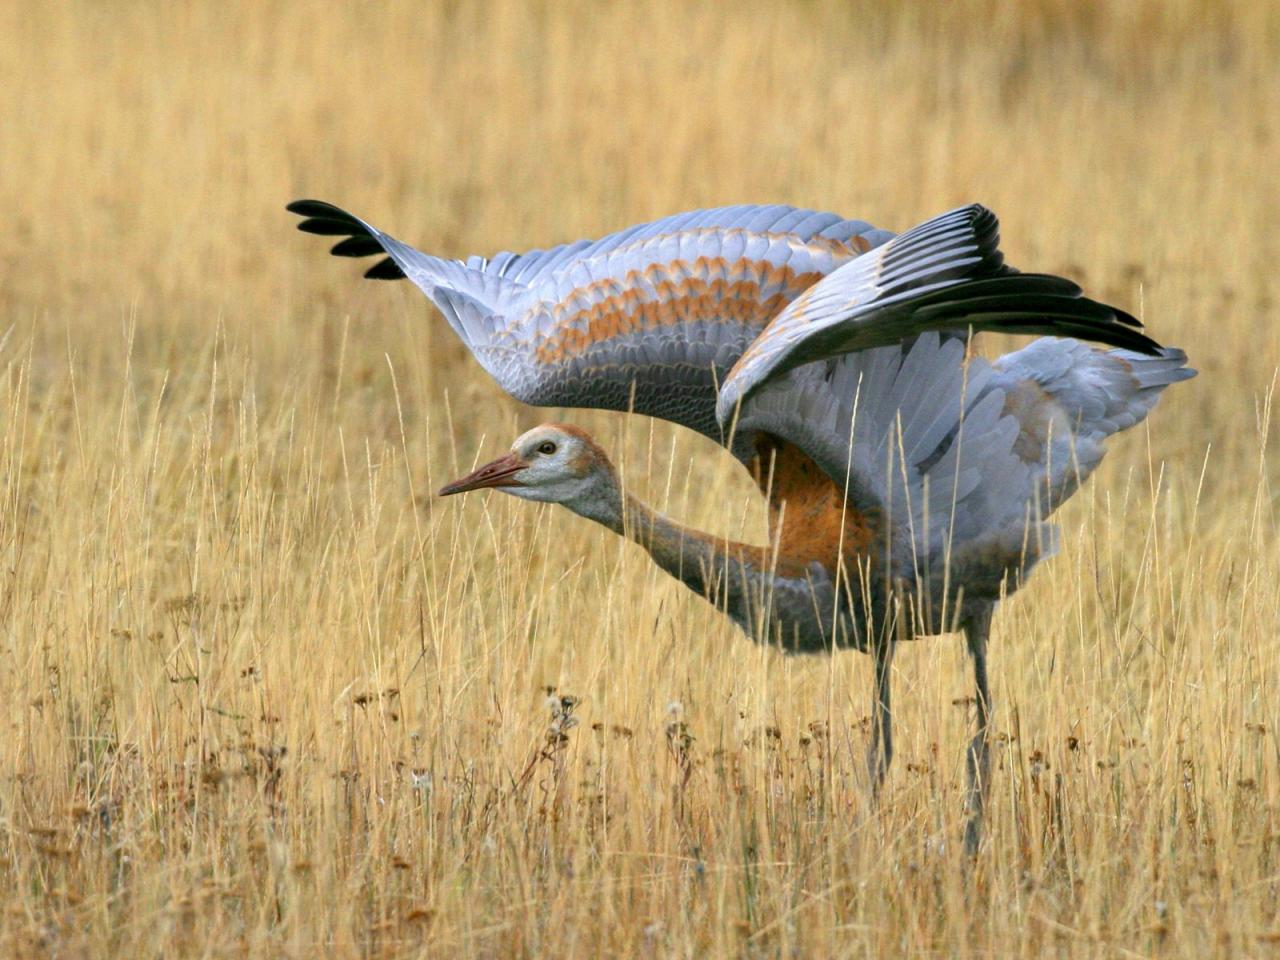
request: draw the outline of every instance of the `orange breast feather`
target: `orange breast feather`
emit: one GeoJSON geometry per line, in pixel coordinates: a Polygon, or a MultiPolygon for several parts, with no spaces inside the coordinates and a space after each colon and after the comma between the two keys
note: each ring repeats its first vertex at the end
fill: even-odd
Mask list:
{"type": "Polygon", "coordinates": [[[778,543],[778,572],[785,576],[802,575],[810,563],[816,561],[829,570],[835,570],[842,554],[848,563],[869,553],[875,531],[875,518],[843,502],[843,491],[816,463],[793,445],[769,437],[761,446],[755,470],[757,482],[769,499],[771,535],[778,543]]]}

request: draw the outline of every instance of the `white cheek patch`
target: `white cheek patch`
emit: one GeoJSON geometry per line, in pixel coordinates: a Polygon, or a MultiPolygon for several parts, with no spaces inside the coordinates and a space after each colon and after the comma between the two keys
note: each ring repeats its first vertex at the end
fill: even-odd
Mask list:
{"type": "Polygon", "coordinates": [[[502,492],[528,501],[547,502],[556,502],[558,498],[554,495],[554,491],[546,488],[512,486],[499,488],[502,492]]]}

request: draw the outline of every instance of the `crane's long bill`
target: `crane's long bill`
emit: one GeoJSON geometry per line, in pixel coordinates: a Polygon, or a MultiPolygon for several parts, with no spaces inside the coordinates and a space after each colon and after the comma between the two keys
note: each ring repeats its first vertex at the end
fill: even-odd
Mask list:
{"type": "Polygon", "coordinates": [[[439,496],[447,496],[485,488],[519,486],[520,482],[514,479],[515,475],[529,466],[528,462],[515,453],[510,453],[481,467],[469,474],[441,488],[438,493],[439,496]]]}

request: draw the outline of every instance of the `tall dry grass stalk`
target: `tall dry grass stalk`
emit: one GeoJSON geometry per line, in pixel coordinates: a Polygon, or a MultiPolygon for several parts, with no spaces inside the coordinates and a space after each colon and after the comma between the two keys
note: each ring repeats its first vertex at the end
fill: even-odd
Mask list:
{"type": "MultiPolygon", "coordinates": [[[[1268,426],[1276,367],[1280,186],[1280,10],[1268,3],[918,3],[557,4],[67,3],[0,6],[0,366],[0,889],[0,953],[16,956],[490,956],[1261,955],[1276,949],[1280,887],[1280,563],[1268,426]],[[436,503],[432,489],[546,415],[505,399],[411,288],[367,283],[295,232],[281,205],[302,195],[339,201],[406,239],[447,255],[548,244],[698,205],[766,199],[836,210],[897,229],[970,199],[1000,212],[1011,262],[1080,278],[1094,294],[1140,312],[1159,340],[1187,347],[1202,377],[1169,392],[1147,425],[1119,439],[1103,470],[1062,514],[1067,546],[997,618],[993,651],[999,737],[988,845],[972,865],[958,848],[969,685],[963,648],[952,638],[908,645],[895,661],[899,758],[879,810],[869,808],[862,778],[870,666],[856,655],[791,660],[752,645],[628,546],[567,514],[493,496],[436,503]]],[[[668,426],[573,412],[618,452],[627,481],[679,517],[728,534],[762,537],[762,509],[727,455],[668,426]]]]}

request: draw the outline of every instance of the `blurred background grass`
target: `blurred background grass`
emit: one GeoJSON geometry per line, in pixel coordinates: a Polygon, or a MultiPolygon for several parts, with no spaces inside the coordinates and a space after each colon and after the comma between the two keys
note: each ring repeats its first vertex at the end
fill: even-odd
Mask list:
{"type": "MultiPolygon", "coordinates": [[[[0,188],[9,220],[0,237],[0,362],[4,365],[0,476],[0,887],[0,940],[9,954],[84,955],[707,955],[1265,953],[1280,936],[1276,724],[1280,571],[1266,425],[1277,363],[1280,8],[1270,3],[1155,2],[596,4],[65,3],[0,6],[0,188]],[[703,205],[762,200],[829,209],[895,230],[974,199],[998,211],[1010,262],[1079,279],[1092,294],[1138,312],[1160,341],[1186,347],[1202,377],[1169,393],[1146,426],[1119,439],[1102,471],[1062,516],[1068,546],[998,618],[993,655],[1002,744],[988,848],[974,866],[956,850],[969,680],[954,638],[910,645],[896,661],[899,758],[880,811],[869,809],[861,781],[870,672],[859,656],[788,660],[754,647],[624,544],[570,515],[494,497],[435,504],[429,491],[551,413],[519,407],[486,378],[413,288],[368,282],[294,230],[282,204],[303,195],[335,201],[428,251],[451,256],[540,246],[703,205]],[[546,687],[576,698],[567,743],[548,750],[546,687]]],[[[725,533],[764,537],[757,497],[727,455],[666,425],[573,411],[617,456],[630,485],[680,518],[725,533]]]]}

